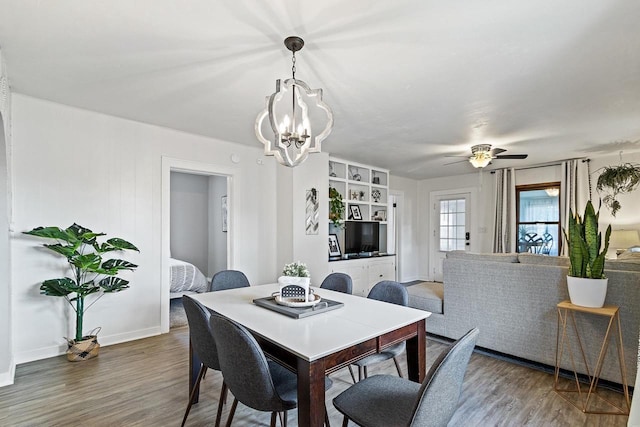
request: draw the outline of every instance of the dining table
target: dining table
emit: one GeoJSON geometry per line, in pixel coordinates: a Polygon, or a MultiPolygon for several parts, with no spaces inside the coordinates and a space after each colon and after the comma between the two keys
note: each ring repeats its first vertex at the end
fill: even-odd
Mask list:
{"type": "MultiPolygon", "coordinates": [[[[426,311],[318,288],[312,288],[321,300],[343,303],[339,308],[300,318],[291,317],[255,304],[253,300],[269,297],[280,289],[279,284],[267,284],[193,295],[195,299],[211,310],[247,328],[257,341],[267,356],[296,373],[298,381],[298,425],[303,427],[310,426],[323,426],[325,418],[325,376],[349,365],[358,360],[406,340],[406,351],[408,379],[422,383],[426,373],[426,319],[432,314],[426,311]]],[[[190,386],[194,384],[199,362],[195,354],[190,351],[190,386]]]]}

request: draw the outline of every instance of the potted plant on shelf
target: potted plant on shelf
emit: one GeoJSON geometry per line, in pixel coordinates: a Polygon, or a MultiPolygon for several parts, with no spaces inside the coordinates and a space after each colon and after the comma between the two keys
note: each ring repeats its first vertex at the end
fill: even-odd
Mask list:
{"type": "Polygon", "coordinates": [[[598,178],[596,187],[599,192],[604,192],[605,194],[603,201],[610,211],[614,218],[617,212],[621,207],[620,203],[617,199],[618,194],[630,193],[636,189],[640,183],[640,164],[625,163],[617,166],[610,166],[604,167],[602,172],[598,178]]]}
{"type": "Polygon", "coordinates": [[[567,282],[570,299],[573,304],[588,307],[603,307],[605,299],[608,281],[604,274],[605,256],[608,250],[611,226],[607,227],[603,242],[601,233],[598,229],[599,212],[596,213],[592,203],[588,200],[583,218],[578,214],[574,214],[570,211],[568,231],[563,230],[568,245],[570,265],[567,282]]]}
{"type": "Polygon", "coordinates": [[[116,277],[122,270],[134,270],[138,266],[125,260],[113,258],[103,260],[103,255],[114,251],[133,250],[139,252],[138,248],[129,242],[119,238],[111,238],[102,243],[98,242],[98,237],[105,236],[105,233],[96,233],[75,223],[64,230],[57,227],[38,227],[23,234],[56,240],[51,244],[42,245],[57,254],[65,257],[71,271],[71,277],[44,280],[39,288],[42,294],[51,296],[64,297],[75,311],[75,339],[67,339],[68,345],[67,358],[72,361],[86,360],[98,355],[99,347],[96,333],[83,334],[83,319],[87,309],[105,294],[122,291],[129,288],[129,281],[116,277]],[[85,306],[85,300],[90,294],[95,297],[89,306],[85,306]]]}
{"type": "Polygon", "coordinates": [[[334,226],[341,228],[343,224],[341,221],[343,219],[345,207],[343,201],[342,195],[338,191],[335,187],[329,187],[329,218],[334,226]]]}

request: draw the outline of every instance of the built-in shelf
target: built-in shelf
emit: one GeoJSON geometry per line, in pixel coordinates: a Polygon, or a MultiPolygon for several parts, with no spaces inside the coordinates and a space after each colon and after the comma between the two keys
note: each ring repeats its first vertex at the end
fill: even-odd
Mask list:
{"type": "MultiPolygon", "coordinates": [[[[381,226],[380,234],[381,238],[381,245],[380,250],[384,252],[386,248],[386,232],[389,189],[389,174],[388,170],[330,157],[329,162],[329,187],[333,187],[342,195],[345,208],[345,215],[344,220],[357,221],[378,221],[381,226]]],[[[330,222],[329,233],[338,235],[339,242],[344,249],[344,234],[341,229],[330,222]]]]}

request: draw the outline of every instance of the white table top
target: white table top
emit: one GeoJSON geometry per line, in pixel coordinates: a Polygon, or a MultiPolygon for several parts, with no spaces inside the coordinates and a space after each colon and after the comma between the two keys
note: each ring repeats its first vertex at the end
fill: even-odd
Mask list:
{"type": "Polygon", "coordinates": [[[207,307],[243,325],[257,334],[287,349],[299,357],[309,361],[313,361],[371,338],[377,337],[383,334],[426,318],[430,316],[430,312],[378,301],[323,289],[313,288],[321,297],[344,303],[344,307],[299,319],[293,318],[256,305],[252,302],[254,299],[266,297],[279,290],[279,284],[270,284],[197,294],[192,297],[207,307]]]}

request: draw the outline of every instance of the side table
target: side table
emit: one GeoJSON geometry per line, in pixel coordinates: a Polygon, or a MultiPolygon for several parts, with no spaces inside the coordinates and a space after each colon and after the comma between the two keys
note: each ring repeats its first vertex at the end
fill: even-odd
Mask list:
{"type": "Polygon", "coordinates": [[[568,301],[563,301],[557,304],[558,314],[558,321],[554,389],[564,399],[585,413],[628,415],[630,410],[630,400],[626,376],[626,368],[624,362],[624,351],[618,306],[607,306],[600,308],[584,307],[572,304],[568,301]],[[575,317],[576,313],[584,313],[588,315],[607,316],[609,320],[595,368],[592,374],[589,368],[577,325],[575,317]],[[616,345],[626,409],[621,408],[604,397],[597,392],[598,383],[609,344],[612,339],[616,345]],[[578,379],[574,354],[568,336],[567,325],[569,318],[573,327],[589,382],[589,388],[587,393],[586,387],[582,387],[578,379]],[[575,381],[575,388],[560,389],[558,385],[560,366],[565,349],[569,355],[575,381]],[[605,402],[612,409],[611,411],[589,410],[589,404],[593,395],[605,402]],[[578,393],[577,402],[568,398],[569,393],[578,393]],[[613,331],[617,329],[617,334],[613,331]]]}

